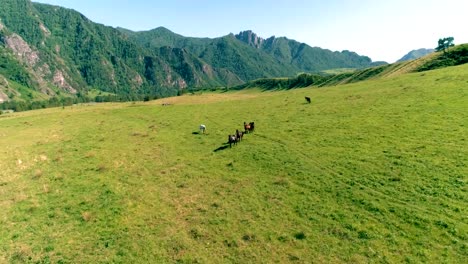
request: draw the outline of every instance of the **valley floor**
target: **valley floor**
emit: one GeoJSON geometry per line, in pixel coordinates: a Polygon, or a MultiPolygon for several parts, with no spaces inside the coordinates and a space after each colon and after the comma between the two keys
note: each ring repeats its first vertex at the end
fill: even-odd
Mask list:
{"type": "Polygon", "coordinates": [[[189,95],[144,103],[133,103],[86,105],[0,115],[0,263],[174,263],[357,263],[372,262],[395,263],[462,263],[468,256],[467,188],[468,166],[468,65],[328,88],[267,92],[252,90],[237,92],[189,95]],[[255,121],[256,130],[231,149],[226,145],[227,135],[241,129],[243,122],[255,121]],[[206,135],[197,133],[200,123],[208,126],[206,135]],[[311,104],[306,103],[304,96],[312,97],[311,104]]]}

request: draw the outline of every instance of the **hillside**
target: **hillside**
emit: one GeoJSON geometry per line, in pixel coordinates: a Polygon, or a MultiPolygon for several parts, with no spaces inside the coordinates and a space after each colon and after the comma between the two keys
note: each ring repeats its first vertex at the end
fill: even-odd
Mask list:
{"type": "Polygon", "coordinates": [[[187,95],[143,103],[86,104],[67,107],[0,115],[0,227],[0,263],[359,263],[463,263],[467,258],[468,225],[466,221],[468,202],[466,191],[468,160],[467,126],[468,64],[459,66],[371,80],[321,89],[308,88],[274,92],[246,91],[187,95]],[[227,135],[241,128],[243,121],[256,121],[256,132],[245,135],[242,142],[231,148],[225,144],[227,135]],[[197,134],[200,123],[207,125],[207,135],[197,134]],[[304,96],[312,97],[312,104],[305,103],[304,96]]]}
{"type": "Polygon", "coordinates": [[[20,80],[22,85],[48,95],[86,93],[89,88],[96,88],[102,91],[121,95],[142,94],[156,94],[160,96],[175,95],[178,90],[191,86],[212,85],[219,85],[223,83],[217,72],[208,65],[197,58],[181,49],[149,50],[129,40],[126,36],[115,29],[94,23],[75,11],[43,4],[32,3],[25,0],[7,0],[0,13],[2,23],[1,36],[3,53],[10,53],[13,60],[18,60],[20,65],[25,64],[25,80],[20,80]]]}
{"type": "Polygon", "coordinates": [[[238,85],[254,79],[282,76],[293,76],[304,70],[325,69],[329,67],[345,67],[360,68],[370,66],[371,62],[368,58],[352,53],[342,55],[314,48],[313,56],[306,52],[298,52],[294,61],[280,60],[271,54],[253,47],[239,40],[232,34],[215,39],[183,37],[163,28],[159,28],[146,32],[134,32],[124,29],[117,29],[92,22],[84,16],[76,11],[46,4],[33,3],[28,0],[2,0],[0,12],[0,55],[2,59],[0,73],[0,101],[28,102],[53,98],[68,101],[90,100],[86,98],[95,90],[113,97],[114,100],[140,100],[144,97],[156,98],[180,94],[188,88],[207,88],[238,85]],[[321,57],[322,52],[328,55],[321,57]]]}
{"type": "Polygon", "coordinates": [[[461,44],[450,49],[445,53],[430,53],[427,55],[413,60],[356,70],[346,69],[341,72],[335,73],[308,74],[306,73],[300,74],[293,78],[266,78],[254,80],[232,88],[234,90],[239,90],[247,88],[259,88],[267,90],[288,89],[312,86],[320,87],[333,86],[370,80],[396,77],[407,73],[422,72],[430,70],[458,65],[468,63],[468,44],[461,44]]]}

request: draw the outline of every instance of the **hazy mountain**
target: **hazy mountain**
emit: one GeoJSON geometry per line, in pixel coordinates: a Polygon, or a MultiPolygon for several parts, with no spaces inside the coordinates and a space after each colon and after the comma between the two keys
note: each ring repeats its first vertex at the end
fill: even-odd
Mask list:
{"type": "Polygon", "coordinates": [[[419,58],[434,52],[436,50],[432,49],[428,49],[420,48],[422,49],[414,50],[410,51],[410,52],[397,61],[397,62],[401,62],[415,59],[419,58]]]}
{"type": "Polygon", "coordinates": [[[44,99],[54,96],[81,95],[92,89],[119,95],[142,95],[149,94],[161,96],[174,95],[185,89],[192,87],[207,87],[239,85],[253,79],[269,77],[294,76],[301,72],[317,71],[335,68],[362,68],[374,65],[369,58],[349,51],[335,52],[315,47],[284,38],[274,38],[262,39],[250,30],[236,35],[231,34],[217,38],[195,38],[182,36],[161,27],[150,31],[136,32],[121,28],[117,29],[92,22],[84,16],[76,11],[56,6],[34,3],[28,0],[2,0],[0,14],[0,100],[23,100],[44,99]]]}

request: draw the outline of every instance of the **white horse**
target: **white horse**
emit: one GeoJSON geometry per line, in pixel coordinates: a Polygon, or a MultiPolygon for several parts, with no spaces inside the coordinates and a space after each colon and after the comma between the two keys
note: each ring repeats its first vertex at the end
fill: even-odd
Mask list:
{"type": "Polygon", "coordinates": [[[206,130],[206,126],[203,124],[201,124],[199,128],[201,133],[204,134],[205,134],[206,130]]]}

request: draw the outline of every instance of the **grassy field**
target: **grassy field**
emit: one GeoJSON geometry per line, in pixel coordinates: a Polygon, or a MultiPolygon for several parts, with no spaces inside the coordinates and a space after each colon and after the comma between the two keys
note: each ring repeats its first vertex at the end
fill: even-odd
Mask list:
{"type": "Polygon", "coordinates": [[[354,263],[461,263],[468,258],[468,197],[467,193],[468,167],[468,65],[328,88],[310,88],[273,92],[248,91],[191,95],[143,103],[95,104],[0,115],[0,263],[354,263]],[[231,148],[226,147],[227,135],[242,127],[243,121],[255,121],[256,132],[245,135],[243,142],[231,148]],[[200,123],[207,125],[207,135],[197,134],[200,123]],[[312,104],[306,104],[303,96],[311,96],[312,104]]]}

